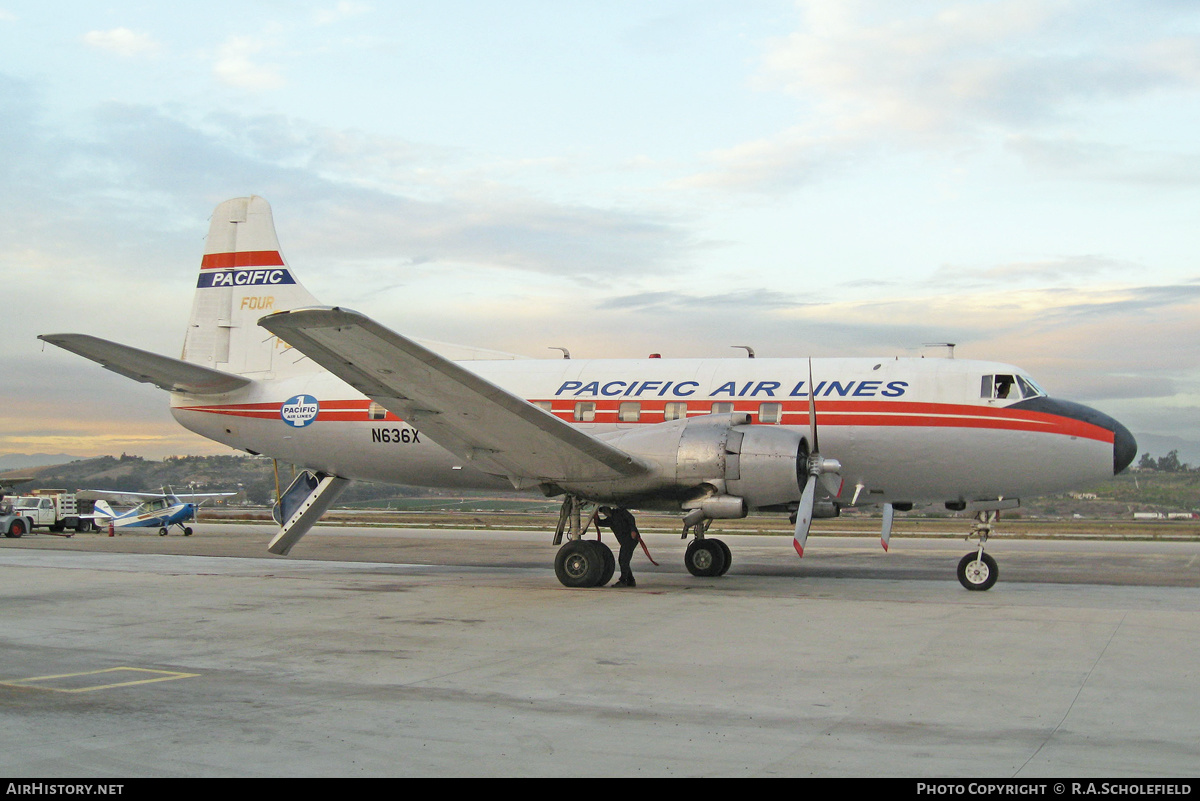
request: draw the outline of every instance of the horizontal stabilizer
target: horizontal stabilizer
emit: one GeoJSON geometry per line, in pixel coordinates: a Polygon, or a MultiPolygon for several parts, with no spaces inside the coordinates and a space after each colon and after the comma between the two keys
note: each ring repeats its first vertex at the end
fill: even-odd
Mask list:
{"type": "Polygon", "coordinates": [[[647,468],[640,460],[598,439],[359,313],[334,307],[284,311],[262,318],[259,324],[444,447],[486,472],[506,476],[517,485],[528,486],[530,482],[613,481],[645,472],[647,468]]]}
{"type": "Polygon", "coordinates": [[[37,336],[42,340],[94,361],[111,371],[140,382],[149,383],[169,391],[200,395],[223,394],[249,385],[250,379],[90,336],[79,334],[49,334],[37,336]]]}

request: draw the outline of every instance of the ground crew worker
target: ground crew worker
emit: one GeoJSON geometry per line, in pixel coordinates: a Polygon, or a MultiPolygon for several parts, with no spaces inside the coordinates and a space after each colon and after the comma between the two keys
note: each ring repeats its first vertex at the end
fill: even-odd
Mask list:
{"type": "Polygon", "coordinates": [[[620,546],[618,561],[620,568],[620,578],[612,587],[635,587],[636,585],[630,565],[630,559],[640,539],[640,535],[634,517],[628,510],[618,507],[601,506],[598,510],[596,521],[598,527],[606,527],[612,530],[620,546]]]}

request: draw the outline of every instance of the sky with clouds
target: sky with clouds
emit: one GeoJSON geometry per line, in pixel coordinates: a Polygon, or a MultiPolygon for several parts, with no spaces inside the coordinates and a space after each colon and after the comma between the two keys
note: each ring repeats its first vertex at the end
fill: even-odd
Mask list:
{"type": "Polygon", "coordinates": [[[222,453],[222,449],[174,426],[160,391],[127,381],[34,339],[38,334],[77,330],[175,356],[179,351],[209,214],[224,199],[254,193],[271,201],[285,255],[308,288],[325,302],[358,309],[408,335],[554,358],[567,346],[575,357],[736,356],[730,345],[751,344],[761,356],[918,354],[923,343],[956,341],[958,356],[1009,361],[1028,369],[1052,394],[1100,407],[1139,433],[1200,441],[1200,8],[1183,0],[816,1],[394,2],[18,3],[0,0],[0,267],[4,291],[0,453],[222,453]]]}

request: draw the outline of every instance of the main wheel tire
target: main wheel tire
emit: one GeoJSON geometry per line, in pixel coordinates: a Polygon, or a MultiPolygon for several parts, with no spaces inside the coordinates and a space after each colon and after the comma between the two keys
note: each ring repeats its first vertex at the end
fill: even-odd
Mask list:
{"type": "Polygon", "coordinates": [[[556,554],[555,563],[555,574],[563,585],[572,588],[584,588],[597,586],[604,570],[605,559],[601,550],[594,541],[572,540],[563,545],[556,554]]]}
{"type": "Polygon", "coordinates": [[[12,522],[5,536],[9,538],[20,538],[26,531],[25,521],[19,518],[12,522]]]}
{"type": "Polygon", "coordinates": [[[685,566],[692,575],[700,577],[712,577],[721,575],[725,567],[725,553],[719,541],[709,540],[693,540],[687,547],[685,554],[685,566]]]}
{"type": "Polygon", "coordinates": [[[709,539],[708,542],[715,544],[722,550],[724,557],[724,563],[720,571],[717,575],[719,576],[727,573],[732,563],[732,555],[730,550],[726,543],[718,539],[709,539]]]}
{"type": "Polygon", "coordinates": [[[186,536],[192,536],[194,530],[190,527],[184,527],[183,532],[185,537],[186,536]]]}
{"type": "Polygon", "coordinates": [[[985,591],[991,588],[996,582],[998,578],[998,568],[994,559],[987,552],[980,555],[974,552],[966,555],[960,560],[957,570],[958,579],[966,589],[974,591],[985,591]]]}
{"type": "Polygon", "coordinates": [[[591,541],[599,552],[603,561],[603,565],[600,577],[596,586],[606,586],[612,578],[616,569],[616,560],[611,548],[599,541],[591,541]]]}
{"type": "Polygon", "coordinates": [[[158,530],[159,535],[164,537],[168,535],[168,529],[165,527],[160,527],[159,532],[158,530]]]}

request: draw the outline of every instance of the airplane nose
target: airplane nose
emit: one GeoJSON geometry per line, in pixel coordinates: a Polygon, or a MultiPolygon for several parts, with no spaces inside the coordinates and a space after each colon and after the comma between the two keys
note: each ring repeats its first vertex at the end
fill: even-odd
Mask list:
{"type": "Polygon", "coordinates": [[[1113,418],[1093,408],[1069,401],[1049,398],[1044,396],[1012,404],[1012,408],[1022,408],[1054,414],[1086,422],[1103,428],[1112,432],[1114,436],[1113,447],[1113,475],[1119,474],[1132,462],[1137,453],[1137,442],[1129,430],[1113,418]]]}
{"type": "Polygon", "coordinates": [[[1126,427],[1112,419],[1114,436],[1113,457],[1113,469],[1114,475],[1121,473],[1133,460],[1137,453],[1137,444],[1135,439],[1126,427]]]}

